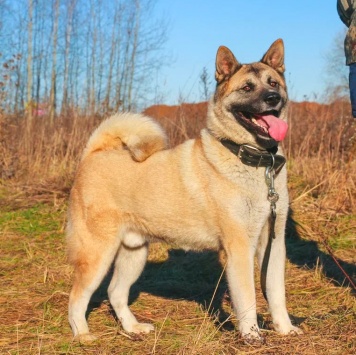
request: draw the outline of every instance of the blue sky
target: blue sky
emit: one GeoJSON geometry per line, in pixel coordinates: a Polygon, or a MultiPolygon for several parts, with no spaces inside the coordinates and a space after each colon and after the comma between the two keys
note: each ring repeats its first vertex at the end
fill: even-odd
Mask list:
{"type": "Polygon", "coordinates": [[[169,66],[162,68],[159,91],[164,92],[164,101],[169,104],[176,104],[179,99],[191,102],[201,101],[201,85],[198,77],[205,66],[212,82],[211,91],[214,87],[214,75],[216,50],[221,44],[229,47],[240,62],[245,63],[259,60],[275,39],[283,38],[286,52],[286,78],[289,85],[289,92],[291,99],[301,101],[306,98],[310,100],[320,99],[325,91],[326,80],[325,78],[326,56],[336,38],[345,28],[338,16],[336,9],[336,0],[301,0],[295,1],[276,0],[159,0],[155,9],[155,15],[167,17],[169,24],[168,40],[165,47],[173,59],[169,66]]]}

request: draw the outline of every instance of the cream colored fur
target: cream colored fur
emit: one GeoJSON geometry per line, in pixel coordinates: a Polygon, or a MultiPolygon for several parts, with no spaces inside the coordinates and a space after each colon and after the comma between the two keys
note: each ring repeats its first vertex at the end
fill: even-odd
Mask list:
{"type": "MultiPolygon", "coordinates": [[[[248,339],[260,339],[256,313],[256,302],[254,282],[254,255],[261,266],[268,240],[268,222],[270,211],[265,180],[265,169],[246,166],[218,141],[220,137],[234,139],[238,143],[246,143],[237,138],[248,139],[256,146],[260,144],[250,132],[243,134],[244,130],[227,109],[224,100],[239,99],[238,95],[232,94],[226,89],[220,89],[210,103],[208,119],[208,129],[203,129],[199,138],[187,141],[173,149],[165,149],[166,137],[159,125],[148,117],[129,113],[114,116],[103,122],[90,138],[80,163],[72,190],[68,218],[67,237],[69,259],[75,269],[73,285],[69,302],[69,320],[74,335],[83,341],[95,338],[89,331],[85,315],[90,298],[114,262],[114,274],[108,290],[110,301],[124,329],[129,332],[146,333],[154,329],[152,325],[139,323],[128,307],[128,298],[131,285],[136,281],[143,269],[147,258],[148,243],[153,240],[161,240],[187,250],[215,250],[224,249],[227,257],[227,276],[232,301],[239,324],[241,335],[248,339]]],[[[301,331],[291,324],[285,305],[284,274],[285,257],[284,232],[288,209],[288,198],[286,170],[284,167],[275,180],[275,186],[280,198],[277,204],[276,238],[273,242],[267,276],[266,290],[275,329],[281,334],[301,331]]],[[[261,68],[276,76],[275,69],[262,63],[261,68]]]]}
{"type": "Polygon", "coordinates": [[[140,114],[126,113],[119,115],[114,115],[105,121],[95,130],[91,136],[83,153],[82,160],[90,154],[96,151],[127,148],[131,154],[133,159],[137,161],[143,161],[149,156],[159,150],[166,148],[167,144],[167,137],[159,124],[140,114]],[[133,120],[136,120],[133,126],[133,120]]]}

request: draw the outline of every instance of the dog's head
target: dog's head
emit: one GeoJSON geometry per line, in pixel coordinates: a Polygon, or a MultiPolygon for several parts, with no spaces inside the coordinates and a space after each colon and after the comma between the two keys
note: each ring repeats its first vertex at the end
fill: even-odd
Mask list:
{"type": "Polygon", "coordinates": [[[218,49],[216,60],[216,71],[215,75],[217,86],[209,108],[208,128],[216,137],[230,139],[239,144],[247,143],[264,148],[269,148],[275,146],[284,139],[287,131],[286,115],[287,93],[284,75],[284,42],[280,39],[273,43],[260,62],[248,64],[240,64],[230,50],[223,46],[218,49]]]}

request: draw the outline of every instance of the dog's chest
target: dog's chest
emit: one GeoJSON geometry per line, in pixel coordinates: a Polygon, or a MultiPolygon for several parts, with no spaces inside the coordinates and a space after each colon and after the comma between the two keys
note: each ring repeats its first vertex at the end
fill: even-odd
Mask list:
{"type": "MultiPolygon", "coordinates": [[[[269,219],[271,211],[271,205],[268,196],[269,187],[267,186],[264,169],[249,168],[243,171],[236,168],[235,174],[233,175],[234,183],[232,186],[229,198],[225,206],[228,212],[229,216],[239,224],[242,224],[251,236],[255,235],[259,235],[262,229],[269,219]]],[[[287,201],[286,190],[279,182],[277,185],[281,193],[282,199],[281,204],[277,205],[278,209],[285,209],[288,204],[284,203],[287,201]]]]}

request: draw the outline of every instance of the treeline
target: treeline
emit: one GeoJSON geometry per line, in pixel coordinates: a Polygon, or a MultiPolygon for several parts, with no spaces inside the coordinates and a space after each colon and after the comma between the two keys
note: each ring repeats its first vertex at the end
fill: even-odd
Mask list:
{"type": "Polygon", "coordinates": [[[154,101],[154,80],[165,61],[162,49],[167,36],[167,24],[164,19],[158,19],[153,16],[155,0],[0,0],[0,111],[8,114],[26,111],[29,117],[46,113],[52,121],[55,115],[75,109],[87,114],[134,109],[144,100],[149,103],[154,101]]]}

